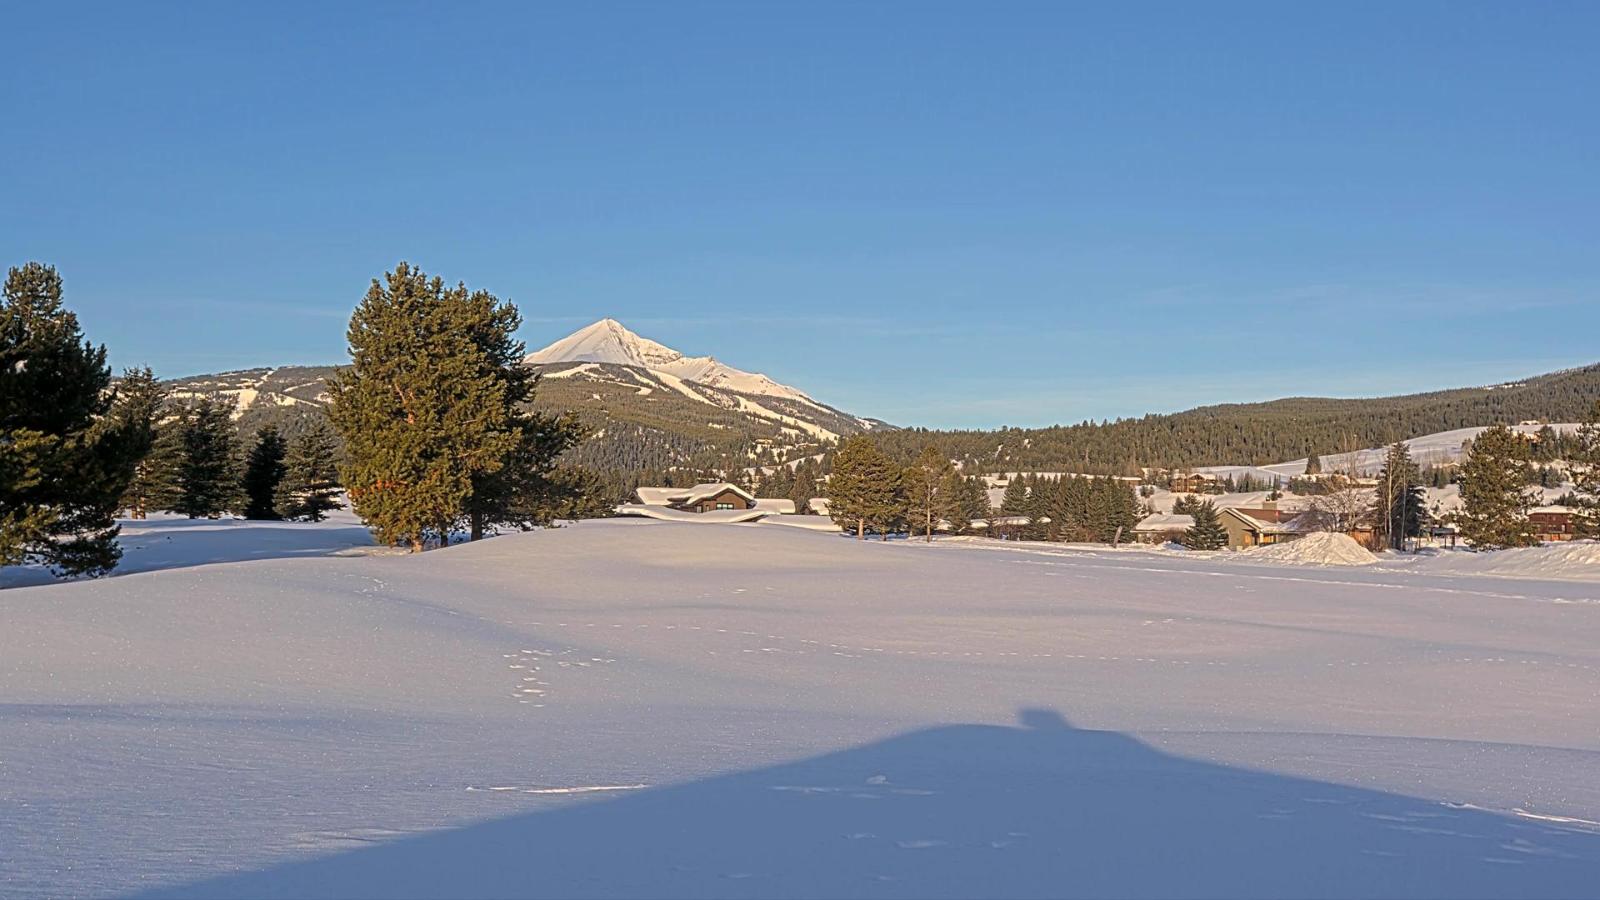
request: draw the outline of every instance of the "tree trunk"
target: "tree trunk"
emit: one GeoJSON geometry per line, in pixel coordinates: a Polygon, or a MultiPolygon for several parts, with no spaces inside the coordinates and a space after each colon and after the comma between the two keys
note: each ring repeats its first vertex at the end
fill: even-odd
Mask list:
{"type": "Polygon", "coordinates": [[[419,537],[413,537],[409,539],[410,551],[414,553],[421,553],[424,549],[423,540],[419,537]]]}
{"type": "Polygon", "coordinates": [[[858,518],[857,540],[864,540],[865,536],[865,522],[864,518],[858,518]]]}
{"type": "Polygon", "coordinates": [[[484,527],[483,516],[481,512],[472,512],[470,519],[470,530],[469,541],[479,541],[483,536],[484,527]]]}

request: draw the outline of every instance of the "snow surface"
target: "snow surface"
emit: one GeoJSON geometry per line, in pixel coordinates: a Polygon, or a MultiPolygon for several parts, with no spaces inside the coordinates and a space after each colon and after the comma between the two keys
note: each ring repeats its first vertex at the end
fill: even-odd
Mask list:
{"type": "Polygon", "coordinates": [[[1600,881],[1600,593],[1593,583],[1431,574],[1415,567],[1312,568],[1152,550],[1044,548],[987,541],[869,542],[769,525],[697,526],[618,520],[508,536],[414,556],[295,556],[202,565],[0,592],[0,887],[7,897],[100,896],[144,891],[163,896],[1587,896],[1600,881]]]}
{"type": "MultiPolygon", "coordinates": [[[[326,520],[315,524],[234,519],[196,519],[156,512],[146,520],[119,519],[122,558],[112,577],[151,571],[237,561],[310,556],[394,553],[390,548],[374,547],[370,532],[351,511],[344,509],[331,512],[326,520]]],[[[50,572],[38,566],[0,568],[0,588],[61,583],[50,572]]]]}
{"type": "Polygon", "coordinates": [[[1600,582],[1600,541],[1574,541],[1549,544],[1537,547],[1487,552],[1473,552],[1462,550],[1429,554],[1422,559],[1421,568],[1439,573],[1488,575],[1502,577],[1575,580],[1600,582]]]}

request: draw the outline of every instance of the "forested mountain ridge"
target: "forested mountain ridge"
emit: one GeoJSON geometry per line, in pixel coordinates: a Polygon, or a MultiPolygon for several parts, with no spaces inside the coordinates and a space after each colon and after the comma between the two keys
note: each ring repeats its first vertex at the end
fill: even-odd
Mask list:
{"type": "MultiPolygon", "coordinates": [[[[804,397],[746,393],[692,381],[634,366],[580,362],[536,365],[541,377],[534,405],[544,411],[574,414],[590,437],[568,454],[568,461],[598,469],[631,471],[685,467],[701,469],[736,468],[815,454],[841,436],[889,427],[875,420],[862,419],[804,397]]],[[[233,418],[246,436],[270,423],[289,436],[300,434],[309,421],[324,418],[328,397],[323,382],[337,367],[289,367],[252,369],[167,380],[171,398],[178,401],[205,396],[219,396],[233,405],[233,418]]]]}
{"type": "MultiPolygon", "coordinates": [[[[550,411],[570,411],[587,426],[592,438],[570,453],[571,461],[604,470],[660,470],[678,466],[727,469],[815,454],[841,436],[870,430],[889,453],[909,458],[930,444],[974,471],[1076,471],[1090,473],[1130,473],[1142,466],[1264,465],[1307,456],[1381,446],[1392,441],[1459,428],[1526,420],[1577,421],[1600,396],[1600,364],[1566,370],[1503,384],[1367,399],[1299,397],[1245,404],[1224,404],[1100,423],[981,431],[898,428],[847,414],[811,400],[741,392],[688,381],[651,369],[606,363],[566,362],[544,365],[536,405],[550,411]]],[[[182,378],[166,382],[178,398],[210,393],[231,397],[240,429],[248,433],[269,422],[293,435],[308,417],[320,417],[327,397],[320,383],[335,367],[281,367],[182,378]]]]}
{"type": "Polygon", "coordinates": [[[1289,398],[1254,403],[1211,405],[1171,414],[1040,428],[1003,428],[989,431],[904,429],[880,434],[879,441],[891,452],[906,459],[930,443],[974,471],[1073,471],[1098,474],[1135,474],[1140,466],[1176,467],[1237,464],[1264,465],[1321,453],[1351,451],[1427,434],[1475,426],[1533,420],[1555,422],[1579,420],[1600,396],[1600,363],[1501,384],[1377,398],[1289,398]]]}

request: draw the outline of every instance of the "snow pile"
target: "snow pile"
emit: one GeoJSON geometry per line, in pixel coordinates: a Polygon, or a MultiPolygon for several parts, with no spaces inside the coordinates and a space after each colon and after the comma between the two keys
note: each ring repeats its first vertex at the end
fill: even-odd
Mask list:
{"type": "Polygon", "coordinates": [[[1247,551],[1249,560],[1263,560],[1304,565],[1335,566],[1353,566],[1370,565],[1377,561],[1376,557],[1349,536],[1341,533],[1317,532],[1296,540],[1254,549],[1247,551]]]}
{"type": "Polygon", "coordinates": [[[1465,574],[1542,579],[1600,581],[1600,541],[1575,541],[1543,545],[1538,547],[1509,549],[1489,552],[1454,552],[1444,554],[1426,564],[1427,572],[1442,574],[1465,574]]]}

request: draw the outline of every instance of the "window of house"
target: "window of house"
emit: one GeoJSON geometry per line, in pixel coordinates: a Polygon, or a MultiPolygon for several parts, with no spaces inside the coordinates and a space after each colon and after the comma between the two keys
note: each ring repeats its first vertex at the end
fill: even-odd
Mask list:
{"type": "Polygon", "coordinates": [[[734,509],[734,505],[729,502],[719,502],[715,505],[717,510],[730,510],[734,509]]]}

